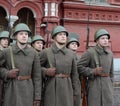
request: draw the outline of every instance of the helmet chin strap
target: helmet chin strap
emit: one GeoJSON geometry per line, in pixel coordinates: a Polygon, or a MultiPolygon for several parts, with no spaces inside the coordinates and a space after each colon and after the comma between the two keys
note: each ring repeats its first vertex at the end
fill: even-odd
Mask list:
{"type": "Polygon", "coordinates": [[[24,43],[23,43],[19,41],[17,41],[22,45],[28,44],[26,43],[28,42],[24,43]]]}
{"type": "Polygon", "coordinates": [[[60,49],[65,46],[65,43],[63,43],[55,42],[57,47],[60,49]]]}
{"type": "Polygon", "coordinates": [[[22,48],[26,47],[27,43],[23,43],[19,41],[18,40],[17,44],[20,49],[24,49],[22,48]]]}
{"type": "Polygon", "coordinates": [[[101,44],[97,43],[98,46],[103,49],[104,48],[101,44]]]}

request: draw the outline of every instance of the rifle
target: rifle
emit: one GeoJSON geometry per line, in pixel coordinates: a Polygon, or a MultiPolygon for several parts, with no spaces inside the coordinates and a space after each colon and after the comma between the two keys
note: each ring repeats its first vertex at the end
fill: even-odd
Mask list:
{"type": "MultiPolygon", "coordinates": [[[[46,85],[48,78],[43,78],[42,81],[42,99],[40,105],[40,106],[44,106],[44,97],[45,93],[46,85]]],[[[45,32],[47,36],[46,43],[46,47],[47,51],[46,54],[49,50],[48,48],[49,46],[49,39],[50,41],[49,36],[50,31],[48,29],[48,21],[47,19],[46,25],[45,32]]],[[[49,57],[48,54],[46,55],[49,57]]],[[[49,59],[47,60],[50,61],[49,59]]]]}
{"type": "Polygon", "coordinates": [[[90,0],[89,0],[88,11],[88,16],[87,29],[87,36],[86,45],[86,49],[88,49],[89,45],[89,39],[90,29],[89,25],[90,19],[90,0]]]}
{"type": "Polygon", "coordinates": [[[47,19],[46,25],[45,32],[47,36],[46,44],[46,48],[50,47],[49,46],[50,40],[50,35],[49,37],[50,31],[48,29],[48,25],[49,23],[47,19]]]}
{"type": "MultiPolygon", "coordinates": [[[[87,85],[86,81],[87,83],[86,79],[87,80],[84,76],[82,79],[82,91],[83,97],[82,106],[87,106],[87,100],[86,95],[87,97],[86,92],[86,83],[87,85]]],[[[87,36],[86,45],[86,49],[88,49],[89,45],[89,38],[90,30],[89,26],[90,12],[90,0],[89,0],[88,11],[88,16],[87,29],[87,36]]]]}
{"type": "Polygon", "coordinates": [[[8,19],[7,30],[9,33],[9,40],[10,42],[9,43],[13,41],[11,38],[12,28],[11,23],[10,25],[11,17],[11,9],[12,7],[11,0],[9,0],[10,7],[9,8],[9,16],[6,18],[8,19]]]}

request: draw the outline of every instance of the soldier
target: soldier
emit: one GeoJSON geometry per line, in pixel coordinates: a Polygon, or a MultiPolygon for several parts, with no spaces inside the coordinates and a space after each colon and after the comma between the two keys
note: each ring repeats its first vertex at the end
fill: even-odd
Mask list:
{"type": "Polygon", "coordinates": [[[9,32],[7,31],[2,31],[0,34],[0,50],[4,50],[3,49],[8,47],[9,45],[9,32]]]}
{"type": "Polygon", "coordinates": [[[109,44],[110,34],[104,29],[101,29],[97,30],[94,36],[94,41],[96,42],[96,46],[94,47],[89,48],[81,57],[80,61],[78,63],[78,67],[79,73],[87,77],[88,81],[87,82],[87,98],[88,106],[113,106],[113,72],[113,54],[109,48],[108,49],[109,44]]]}
{"type": "Polygon", "coordinates": [[[76,53],[76,59],[79,60],[81,56],[78,54],[77,53],[78,48],[80,45],[78,35],[75,33],[70,33],[68,39],[68,43],[67,41],[66,47],[70,49],[74,52],[76,53]]]}
{"type": "Polygon", "coordinates": [[[75,57],[73,52],[70,50],[66,48],[66,45],[68,33],[64,27],[62,26],[56,26],[52,31],[51,36],[52,34],[53,42],[53,43],[51,47],[49,48],[47,48],[40,52],[41,59],[40,57],[42,67],[45,69],[41,71],[43,72],[42,74],[44,79],[46,80],[45,85],[44,102],[44,106],[73,106],[73,95],[75,100],[76,93],[77,95],[78,93],[77,81],[78,79],[77,70],[75,57]]]}
{"type": "MultiPolygon", "coordinates": [[[[38,35],[35,35],[32,39],[31,43],[33,48],[39,53],[40,56],[40,52],[43,50],[45,43],[45,41],[42,36],[38,35]]],[[[43,102],[44,88],[44,82],[43,84],[44,80],[42,80],[42,93],[41,97],[42,95],[41,100],[41,106],[43,106],[43,102]]]]}
{"type": "Polygon", "coordinates": [[[32,47],[37,51],[39,52],[44,48],[45,42],[45,41],[42,36],[38,35],[36,35],[32,38],[32,42],[30,43],[32,43],[32,47]]]}
{"type": "MultiPolygon", "coordinates": [[[[2,31],[0,34],[0,50],[4,50],[3,49],[8,47],[9,43],[9,32],[7,31],[2,31]]],[[[4,92],[4,86],[2,80],[0,78],[0,106],[2,105],[4,92]]]]}
{"type": "MultiPolygon", "coordinates": [[[[66,47],[73,51],[75,53],[77,62],[79,61],[77,60],[79,60],[81,56],[77,53],[78,48],[80,45],[78,35],[75,33],[70,33],[69,36],[68,41],[66,47]]],[[[81,101],[82,103],[81,96],[81,82],[80,84],[81,80],[81,76],[80,75],[78,82],[79,88],[79,92],[77,96],[76,95],[76,100],[74,102],[74,106],[81,106],[82,105],[81,101]]]]}
{"type": "Polygon", "coordinates": [[[33,48],[29,48],[27,45],[28,36],[32,35],[31,34],[31,32],[29,28],[26,24],[22,23],[20,23],[16,25],[15,30],[13,34],[16,40],[16,44],[15,44],[11,46],[7,49],[3,50],[4,51],[0,53],[1,64],[0,62],[0,77],[4,80],[5,84],[5,91],[4,102],[4,106],[33,106],[34,103],[34,106],[39,106],[41,98],[41,68],[39,58],[37,53],[33,48]]]}

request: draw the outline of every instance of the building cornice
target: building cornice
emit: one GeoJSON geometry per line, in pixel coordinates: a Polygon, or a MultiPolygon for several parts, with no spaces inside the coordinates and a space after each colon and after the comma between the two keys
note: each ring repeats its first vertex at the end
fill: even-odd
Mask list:
{"type": "Polygon", "coordinates": [[[75,22],[88,23],[88,13],[89,15],[89,21],[92,25],[93,23],[96,24],[103,24],[120,25],[120,8],[107,5],[106,6],[90,5],[84,4],[86,5],[84,5],[80,3],[76,4],[76,3],[72,5],[68,3],[63,3],[64,11],[64,21],[68,22],[72,23],[70,22],[75,22]]]}

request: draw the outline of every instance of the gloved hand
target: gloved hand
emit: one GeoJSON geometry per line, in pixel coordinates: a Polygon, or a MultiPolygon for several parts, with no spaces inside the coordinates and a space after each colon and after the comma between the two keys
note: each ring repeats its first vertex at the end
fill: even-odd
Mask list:
{"type": "Polygon", "coordinates": [[[95,68],[94,71],[94,75],[96,76],[100,76],[103,69],[102,67],[97,67],[99,68],[95,68]]]}
{"type": "Polygon", "coordinates": [[[56,72],[56,68],[48,68],[45,74],[48,76],[52,77],[55,76],[56,72]]]}
{"type": "Polygon", "coordinates": [[[8,71],[7,76],[9,78],[17,78],[19,71],[18,69],[12,69],[8,71]]]}
{"type": "Polygon", "coordinates": [[[40,106],[40,100],[34,100],[33,106],[40,106]]]}

